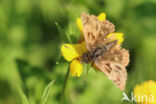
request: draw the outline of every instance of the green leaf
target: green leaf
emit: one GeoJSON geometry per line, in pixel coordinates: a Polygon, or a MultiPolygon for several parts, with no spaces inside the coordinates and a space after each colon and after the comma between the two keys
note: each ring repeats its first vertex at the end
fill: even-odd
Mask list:
{"type": "Polygon", "coordinates": [[[40,104],[45,104],[47,100],[50,90],[53,85],[55,81],[54,79],[53,81],[52,81],[49,83],[44,91],[43,95],[42,96],[41,102],[43,102],[40,104]]]}
{"type": "Polygon", "coordinates": [[[63,42],[67,43],[71,43],[71,41],[67,34],[65,34],[65,33],[61,26],[56,22],[55,24],[59,33],[60,36],[63,42]]]}
{"type": "Polygon", "coordinates": [[[18,83],[16,86],[21,98],[22,102],[22,104],[29,104],[28,100],[26,96],[22,90],[22,89],[18,83]]]}

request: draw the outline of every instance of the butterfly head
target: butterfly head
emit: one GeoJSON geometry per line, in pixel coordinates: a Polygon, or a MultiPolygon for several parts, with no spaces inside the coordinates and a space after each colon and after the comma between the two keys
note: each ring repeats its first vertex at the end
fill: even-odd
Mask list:
{"type": "Polygon", "coordinates": [[[87,63],[91,62],[92,60],[92,58],[89,52],[87,52],[83,54],[81,58],[82,62],[87,63]]]}

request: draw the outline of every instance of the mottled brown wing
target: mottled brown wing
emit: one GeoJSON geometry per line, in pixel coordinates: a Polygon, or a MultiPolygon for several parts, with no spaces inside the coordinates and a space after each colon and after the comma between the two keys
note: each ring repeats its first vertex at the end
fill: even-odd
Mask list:
{"type": "Polygon", "coordinates": [[[126,84],[127,76],[127,72],[125,67],[128,65],[129,61],[129,54],[127,50],[123,49],[117,49],[119,48],[118,46],[113,48],[111,51],[107,53],[102,56],[100,56],[96,59],[95,63],[96,67],[104,73],[116,86],[122,90],[124,90],[126,84]]]}
{"type": "Polygon", "coordinates": [[[105,44],[105,41],[102,41],[106,39],[103,39],[107,37],[106,36],[110,33],[114,32],[115,28],[115,26],[110,22],[106,20],[102,21],[102,22],[98,20],[98,18],[96,16],[92,15],[88,15],[84,13],[82,13],[81,17],[83,28],[83,32],[86,44],[87,49],[90,51],[95,47],[96,48],[99,44],[99,43],[103,45],[105,44]]]}

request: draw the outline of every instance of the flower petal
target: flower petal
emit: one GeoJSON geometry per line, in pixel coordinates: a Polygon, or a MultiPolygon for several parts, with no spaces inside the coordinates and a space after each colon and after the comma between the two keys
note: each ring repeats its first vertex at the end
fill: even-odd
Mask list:
{"type": "Polygon", "coordinates": [[[76,59],[72,61],[70,65],[70,72],[72,76],[75,76],[80,77],[82,73],[83,67],[83,66],[79,60],[76,59]]]}
{"type": "Polygon", "coordinates": [[[82,23],[81,18],[77,18],[76,22],[78,27],[81,32],[83,32],[83,27],[82,23]]]}
{"type": "Polygon", "coordinates": [[[76,49],[75,46],[76,45],[70,44],[63,44],[61,48],[61,52],[63,56],[67,61],[71,61],[75,58],[79,56],[79,54],[78,54],[76,49]]]}
{"type": "Polygon", "coordinates": [[[63,44],[61,48],[61,52],[63,56],[67,61],[71,61],[76,58],[81,56],[81,55],[87,51],[86,47],[85,42],[83,42],[79,44],[63,44]]]}
{"type": "Polygon", "coordinates": [[[77,52],[81,57],[83,53],[87,52],[87,50],[86,45],[84,40],[83,42],[79,44],[75,44],[75,47],[77,52]]]}
{"type": "Polygon", "coordinates": [[[155,91],[156,86],[156,82],[152,80],[147,81],[144,82],[140,85],[136,85],[134,89],[134,95],[138,103],[139,104],[156,104],[156,97],[155,99],[156,95],[156,89],[155,91]],[[152,95],[154,99],[153,98],[153,102],[150,100],[152,100],[151,97],[152,95]]]}
{"type": "Polygon", "coordinates": [[[111,33],[106,37],[109,38],[112,40],[118,40],[118,44],[121,44],[123,42],[124,38],[123,37],[123,33],[111,33]]]}
{"type": "Polygon", "coordinates": [[[98,19],[101,21],[106,20],[106,14],[103,12],[98,15],[98,19]]]}

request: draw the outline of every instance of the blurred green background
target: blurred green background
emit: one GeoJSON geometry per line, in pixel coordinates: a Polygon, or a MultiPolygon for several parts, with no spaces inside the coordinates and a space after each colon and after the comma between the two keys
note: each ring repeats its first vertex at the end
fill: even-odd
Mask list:
{"type": "MultiPolygon", "coordinates": [[[[76,18],[80,17],[81,12],[86,12],[92,14],[97,15],[104,11],[107,15],[107,18],[116,25],[116,32],[124,32],[125,41],[124,39],[123,47],[129,50],[130,54],[130,63],[127,68],[128,74],[128,79],[125,92],[130,96],[130,94],[133,90],[134,86],[146,80],[156,80],[156,30],[156,0],[0,0],[0,104],[45,104],[42,97],[46,87],[49,88],[48,93],[49,96],[45,99],[47,104],[59,104],[63,84],[69,63],[64,60],[61,56],[60,51],[61,39],[55,23],[56,22],[62,27],[64,32],[72,37],[72,42],[75,43],[79,38],[81,34],[76,25],[76,18]],[[53,87],[51,81],[55,80],[53,87]],[[50,87],[46,86],[50,83],[50,87]]],[[[119,104],[123,103],[127,104],[129,102],[120,102],[123,96],[121,91],[109,80],[106,77],[103,73],[94,71],[93,69],[89,71],[88,76],[87,83],[84,83],[86,71],[84,68],[83,75],[79,78],[69,76],[68,84],[63,102],[63,104],[119,104]]]]}

